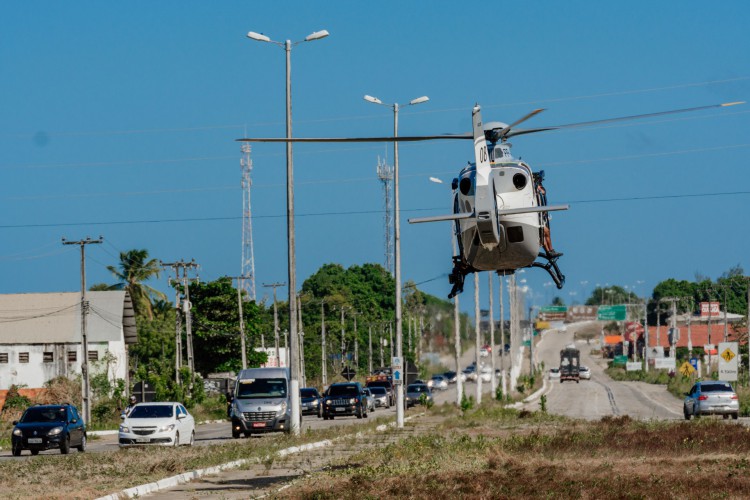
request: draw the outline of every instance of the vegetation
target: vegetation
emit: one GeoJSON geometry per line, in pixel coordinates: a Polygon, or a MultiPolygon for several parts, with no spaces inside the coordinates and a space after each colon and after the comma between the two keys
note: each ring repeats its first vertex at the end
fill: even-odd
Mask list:
{"type": "Polygon", "coordinates": [[[670,497],[744,497],[750,485],[749,469],[750,435],[742,426],[707,418],[697,422],[639,422],[626,417],[608,417],[596,422],[573,421],[539,412],[517,411],[490,402],[459,414],[443,407],[436,407],[428,413],[443,418],[442,423],[432,421],[425,431],[376,450],[369,449],[339,462],[322,472],[310,475],[277,495],[282,498],[334,499],[373,498],[432,499],[436,496],[456,498],[643,498],[670,497]]]}
{"type": "Polygon", "coordinates": [[[143,283],[153,277],[158,277],[161,272],[161,268],[157,259],[149,259],[148,251],[144,249],[135,249],[127,252],[120,252],[120,258],[119,269],[114,266],[106,267],[120,281],[108,288],[112,290],[127,290],[131,297],[137,315],[144,315],[151,319],[153,318],[152,305],[152,299],[162,300],[166,299],[163,293],[143,283]]]}

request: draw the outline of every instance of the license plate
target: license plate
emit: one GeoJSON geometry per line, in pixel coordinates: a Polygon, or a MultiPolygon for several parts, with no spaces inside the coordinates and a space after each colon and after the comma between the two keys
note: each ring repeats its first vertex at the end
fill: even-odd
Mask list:
{"type": "Polygon", "coordinates": [[[43,441],[43,439],[41,438],[28,438],[28,443],[33,444],[41,444],[43,441]]]}
{"type": "Polygon", "coordinates": [[[255,428],[265,427],[266,425],[266,423],[264,422],[257,422],[252,424],[252,426],[255,428]]]}
{"type": "Polygon", "coordinates": [[[337,413],[338,412],[342,412],[346,410],[346,408],[338,407],[340,408],[336,408],[337,413]]]}
{"type": "Polygon", "coordinates": [[[136,441],[138,443],[149,443],[150,441],[150,439],[148,438],[137,438],[136,441]]]}

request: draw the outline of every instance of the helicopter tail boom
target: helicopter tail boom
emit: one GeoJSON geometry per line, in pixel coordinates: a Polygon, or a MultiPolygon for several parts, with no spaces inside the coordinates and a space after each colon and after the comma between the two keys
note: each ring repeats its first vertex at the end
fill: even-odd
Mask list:
{"type": "Polygon", "coordinates": [[[427,222],[448,221],[462,220],[472,218],[476,216],[473,212],[471,213],[457,213],[446,215],[428,217],[420,218],[416,218],[408,219],[408,223],[423,223],[427,222]]]}
{"type": "Polygon", "coordinates": [[[498,216],[507,215],[511,215],[529,213],[537,213],[553,211],[560,211],[569,209],[569,205],[558,205],[556,206],[549,206],[529,207],[513,209],[501,209],[497,210],[498,216]]]}

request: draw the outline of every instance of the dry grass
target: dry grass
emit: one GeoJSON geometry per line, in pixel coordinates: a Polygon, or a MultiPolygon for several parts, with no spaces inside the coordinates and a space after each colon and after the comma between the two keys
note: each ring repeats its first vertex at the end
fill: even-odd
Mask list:
{"type": "Polygon", "coordinates": [[[610,418],[594,423],[568,421],[533,413],[522,418],[515,412],[485,406],[468,416],[449,418],[443,427],[377,451],[353,456],[330,472],[313,475],[293,488],[284,491],[284,498],[324,499],[399,498],[427,499],[446,498],[578,498],[589,499],[612,498],[747,498],[750,487],[750,429],[708,418],[699,422],[649,423],[632,421],[628,417],[610,418]]]}

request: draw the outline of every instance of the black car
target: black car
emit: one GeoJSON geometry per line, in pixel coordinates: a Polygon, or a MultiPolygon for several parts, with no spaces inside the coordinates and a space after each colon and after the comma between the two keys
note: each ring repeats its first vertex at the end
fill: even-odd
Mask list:
{"type": "Polygon", "coordinates": [[[368,418],[367,407],[368,401],[362,386],[357,382],[347,382],[331,384],[326,392],[322,413],[324,419],[333,419],[337,416],[355,415],[359,418],[368,418]]]}
{"type": "Polygon", "coordinates": [[[322,415],[322,398],[316,388],[300,388],[301,406],[301,415],[316,415],[320,418],[322,415]]]}
{"type": "Polygon", "coordinates": [[[68,454],[71,447],[76,447],[80,452],[84,452],[86,447],[86,426],[76,407],[69,404],[59,405],[37,405],[27,408],[19,421],[13,421],[14,427],[12,434],[12,452],[14,456],[20,456],[23,450],[30,450],[32,455],[36,455],[41,451],[56,448],[63,454],[68,454]]]}

